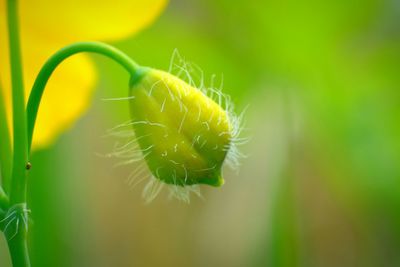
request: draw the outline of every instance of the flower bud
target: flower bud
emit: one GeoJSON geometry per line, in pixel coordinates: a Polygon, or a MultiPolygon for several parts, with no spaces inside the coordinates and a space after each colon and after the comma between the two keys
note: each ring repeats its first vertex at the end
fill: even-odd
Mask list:
{"type": "Polygon", "coordinates": [[[225,110],[211,98],[207,96],[201,91],[169,73],[151,68],[142,68],[131,81],[130,100],[132,123],[140,147],[147,164],[153,176],[165,183],[182,186],[200,184],[206,184],[214,186],[221,186],[224,181],[221,175],[221,168],[230,148],[233,135],[233,126],[229,117],[229,112],[225,110]]]}

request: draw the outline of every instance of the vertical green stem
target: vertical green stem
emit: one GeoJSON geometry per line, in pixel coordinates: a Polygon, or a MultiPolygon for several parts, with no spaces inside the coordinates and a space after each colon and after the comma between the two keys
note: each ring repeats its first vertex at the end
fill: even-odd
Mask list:
{"type": "MultiPolygon", "coordinates": [[[[10,240],[8,240],[8,245],[10,253],[13,266],[14,267],[27,267],[31,266],[28,251],[26,239],[26,234],[24,233],[20,233],[10,240]]],[[[24,231],[19,231],[22,232],[24,231]]]]}
{"type": "MultiPolygon", "coordinates": [[[[26,171],[25,167],[28,160],[27,138],[24,91],[22,69],[22,63],[20,49],[18,11],[18,4],[17,0],[7,0],[7,13],[9,40],[12,92],[13,128],[13,150],[14,154],[13,161],[11,186],[10,195],[10,200],[11,204],[26,203],[26,171]]],[[[16,226],[17,234],[12,238],[8,238],[8,243],[11,256],[14,267],[30,267],[29,255],[27,248],[26,231],[19,228],[18,223],[16,226]]]]}
{"type": "Polygon", "coordinates": [[[11,155],[12,155],[10,139],[10,134],[7,122],[7,118],[5,106],[5,102],[3,94],[3,89],[1,85],[1,79],[0,81],[0,141],[1,139],[0,146],[0,168],[2,181],[2,185],[4,189],[4,191],[8,192],[10,188],[11,171],[12,165],[12,160],[11,155]]]}
{"type": "Polygon", "coordinates": [[[1,178],[0,195],[0,207],[6,209],[8,206],[8,197],[3,189],[4,187],[6,191],[9,187],[9,183],[11,176],[11,167],[12,163],[11,158],[11,152],[9,131],[8,129],[6,112],[5,107],[5,103],[4,99],[0,80],[0,141],[1,139],[0,146],[0,174],[1,178]]]}
{"type": "Polygon", "coordinates": [[[13,144],[14,152],[12,174],[12,179],[10,195],[11,204],[22,203],[26,202],[26,171],[25,167],[28,160],[27,145],[27,132],[25,110],[25,104],[21,57],[19,35],[17,5],[17,0],[8,0],[7,10],[8,14],[9,45],[10,53],[11,74],[12,88],[13,124],[13,134],[14,140],[13,144]]]}
{"type": "Polygon", "coordinates": [[[0,187],[0,209],[7,209],[9,205],[9,201],[8,197],[4,191],[2,187],[0,187]]]}

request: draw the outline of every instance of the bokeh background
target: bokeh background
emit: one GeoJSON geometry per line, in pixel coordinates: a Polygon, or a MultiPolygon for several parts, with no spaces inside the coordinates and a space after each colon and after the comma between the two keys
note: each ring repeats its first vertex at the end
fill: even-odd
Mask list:
{"type": "MultiPolygon", "coordinates": [[[[114,44],[142,64],[167,70],[173,50],[177,47],[184,58],[202,67],[207,83],[211,83],[213,73],[216,81],[224,80],[224,91],[232,96],[239,112],[247,106],[245,136],[251,136],[251,141],[241,149],[248,157],[241,160],[240,171],[225,170],[226,185],[219,189],[202,187],[202,198],[193,196],[189,205],[169,198],[164,192],[152,203],[147,206],[141,196],[142,184],[132,190],[125,181],[134,166],[115,168],[116,160],[97,156],[111,150],[116,140],[102,137],[106,130],[128,119],[128,104],[123,101],[102,101],[103,98],[126,96],[128,77],[118,66],[106,59],[94,56],[100,77],[90,110],[50,148],[35,153],[32,158],[34,166],[30,175],[29,194],[32,212],[30,241],[33,266],[233,266],[309,267],[400,266],[400,2],[396,0],[277,1],[175,0],[151,27],[134,37],[114,44]]],[[[0,237],[0,266],[10,266],[5,241],[0,237]]]]}

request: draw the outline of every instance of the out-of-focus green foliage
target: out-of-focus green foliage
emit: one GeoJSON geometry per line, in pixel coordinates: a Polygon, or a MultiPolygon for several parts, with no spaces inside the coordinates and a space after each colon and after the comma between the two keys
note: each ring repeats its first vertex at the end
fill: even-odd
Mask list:
{"type": "Polygon", "coordinates": [[[397,1],[343,1],[255,1],[208,0],[204,1],[173,1],[166,12],[154,26],[135,38],[116,44],[141,64],[167,70],[172,52],[176,47],[184,57],[202,67],[205,77],[224,73],[224,92],[229,93],[239,108],[251,104],[247,119],[254,137],[246,150],[251,156],[243,162],[242,170],[237,176],[232,174],[221,191],[205,190],[205,201],[195,200],[188,206],[173,202],[163,202],[163,196],[147,207],[140,202],[140,188],[129,191],[122,184],[130,169],[110,170],[113,162],[93,157],[96,152],[110,149],[111,143],[101,141],[102,131],[128,118],[127,103],[100,103],[99,97],[126,96],[128,78],[118,67],[97,57],[101,79],[94,106],[86,118],[53,149],[36,154],[30,183],[33,214],[32,234],[34,266],[161,266],[269,266],[274,267],[398,266],[400,262],[400,164],[400,6],[397,1]],[[130,228],[129,235],[122,235],[118,228],[130,228]],[[58,194],[49,194],[56,187],[58,194]]]}

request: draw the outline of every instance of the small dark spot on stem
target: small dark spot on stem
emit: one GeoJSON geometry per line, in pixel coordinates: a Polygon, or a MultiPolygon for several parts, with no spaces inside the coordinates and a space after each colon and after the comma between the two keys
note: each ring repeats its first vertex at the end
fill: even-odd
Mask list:
{"type": "Polygon", "coordinates": [[[26,170],[30,170],[32,166],[32,165],[29,161],[26,165],[26,170]]]}

